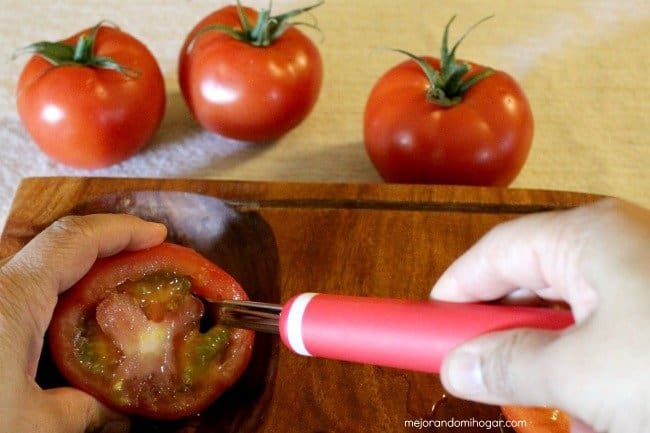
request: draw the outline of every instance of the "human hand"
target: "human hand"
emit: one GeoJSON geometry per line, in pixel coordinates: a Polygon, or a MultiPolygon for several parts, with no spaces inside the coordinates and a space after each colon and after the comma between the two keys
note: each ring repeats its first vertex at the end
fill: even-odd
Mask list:
{"type": "Polygon", "coordinates": [[[577,324],[562,332],[521,329],[491,333],[461,345],[448,354],[441,367],[441,380],[449,392],[459,397],[492,404],[559,407],[572,415],[572,432],[600,431],[634,433],[648,432],[650,416],[650,211],[617,200],[609,199],[576,209],[532,215],[498,225],[448,268],[433,288],[431,297],[437,300],[460,302],[496,300],[524,288],[545,299],[566,301],[571,307],[577,324]]]}
{"type": "Polygon", "coordinates": [[[54,223],[31,241],[19,252],[0,266],[0,396],[0,431],[19,433],[69,433],[91,431],[127,432],[130,426],[127,418],[108,409],[86,393],[73,388],[42,390],[34,380],[45,332],[49,324],[59,294],[69,288],[85,274],[97,258],[112,255],[124,250],[137,250],[160,244],[166,236],[166,229],[163,225],[144,221],[130,215],[92,215],[81,217],[66,217],[54,223]]]}

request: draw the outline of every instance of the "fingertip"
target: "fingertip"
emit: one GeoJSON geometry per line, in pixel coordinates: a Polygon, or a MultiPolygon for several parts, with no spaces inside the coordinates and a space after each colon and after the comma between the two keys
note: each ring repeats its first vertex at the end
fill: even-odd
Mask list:
{"type": "Polygon", "coordinates": [[[165,224],[157,222],[152,222],[153,225],[157,227],[158,230],[166,236],[167,232],[167,227],[165,224]]]}
{"type": "Polygon", "coordinates": [[[97,214],[96,216],[103,219],[107,218],[112,220],[116,217],[125,219],[125,220],[134,225],[140,225],[141,229],[153,232],[164,232],[166,235],[167,229],[166,225],[160,222],[156,221],[152,221],[144,219],[139,216],[130,214],[97,214]]]}
{"type": "Polygon", "coordinates": [[[144,221],[146,230],[148,230],[148,236],[143,240],[141,244],[133,248],[129,245],[129,249],[134,249],[145,248],[157,245],[161,243],[166,239],[168,232],[166,225],[158,222],[152,222],[142,220],[144,221]]]}
{"type": "Polygon", "coordinates": [[[487,390],[483,376],[480,353],[469,350],[461,349],[450,352],[445,358],[441,367],[440,376],[443,385],[448,392],[457,397],[473,400],[480,399],[487,394],[487,390]]]}
{"type": "Polygon", "coordinates": [[[434,285],[429,296],[431,300],[451,302],[469,302],[477,300],[463,291],[457,278],[449,270],[443,274],[434,285]]]}
{"type": "Polygon", "coordinates": [[[429,296],[433,300],[439,300],[444,301],[454,297],[457,291],[457,282],[455,278],[449,276],[445,273],[437,280],[432,289],[429,296]]]}
{"type": "Polygon", "coordinates": [[[167,234],[167,226],[164,224],[159,222],[147,221],[147,222],[152,228],[152,230],[154,230],[164,235],[165,237],[167,234]]]}
{"type": "Polygon", "coordinates": [[[459,397],[489,404],[540,406],[550,405],[554,406],[559,403],[557,389],[561,381],[555,379],[559,373],[557,353],[548,348],[561,336],[557,332],[525,328],[518,328],[487,333],[464,343],[449,352],[443,361],[441,368],[441,378],[450,393],[459,397]]]}
{"type": "MultiPolygon", "coordinates": [[[[115,226],[112,231],[119,231],[119,236],[124,237],[128,232],[128,240],[123,243],[111,241],[110,243],[105,243],[110,247],[99,247],[99,256],[102,257],[112,255],[122,250],[128,250],[130,251],[148,248],[158,245],[166,239],[168,232],[167,227],[162,223],[144,220],[137,216],[131,215],[120,215],[119,218],[127,218],[123,221],[124,225],[119,225],[119,220],[114,220],[114,215],[105,222],[115,226]]],[[[104,217],[104,215],[99,216],[104,217]]]]}

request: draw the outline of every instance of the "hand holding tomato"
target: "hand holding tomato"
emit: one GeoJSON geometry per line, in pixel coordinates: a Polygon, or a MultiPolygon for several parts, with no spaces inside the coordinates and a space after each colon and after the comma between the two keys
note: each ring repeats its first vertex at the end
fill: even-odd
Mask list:
{"type": "Polygon", "coordinates": [[[60,43],[40,42],[24,48],[18,53],[35,53],[23,70],[18,82],[17,101],[19,115],[29,134],[42,151],[56,161],[79,168],[97,168],[114,164],[127,159],[149,142],[161,122],[165,107],[164,81],[156,60],[146,46],[132,36],[114,27],[100,23],[94,28],[84,30],[60,43]]]}
{"type": "Polygon", "coordinates": [[[233,139],[259,142],[277,139],[301,123],[315,105],[320,90],[323,72],[322,61],[318,50],[311,40],[307,37],[289,21],[292,17],[318,6],[322,1],[310,7],[272,16],[266,8],[258,11],[242,6],[238,2],[236,6],[226,6],[205,17],[189,33],[181,50],[179,58],[179,80],[181,91],[190,110],[200,124],[208,130],[233,139]]]}
{"type": "MultiPolygon", "coordinates": [[[[561,333],[519,329],[489,334],[462,345],[450,353],[442,363],[441,380],[450,393],[459,397],[492,404],[556,407],[567,411],[572,417],[572,432],[579,433],[597,431],[636,433],[647,432],[650,409],[650,350],[650,211],[619,201],[610,199],[577,209],[528,216],[496,227],[461,257],[441,277],[430,294],[437,300],[460,302],[497,300],[520,288],[525,288],[542,298],[553,301],[566,301],[571,307],[577,325],[561,333]]],[[[518,428],[519,433],[566,432],[567,419],[551,411],[534,411],[506,406],[503,412],[514,420],[527,420],[527,426],[518,428]]]]}
{"type": "Polygon", "coordinates": [[[137,250],[154,246],[162,242],[166,235],[166,228],[159,224],[145,222],[135,217],[123,215],[95,215],[84,217],[67,217],[55,223],[36,237],[14,256],[0,265],[0,376],[3,384],[0,388],[0,431],[17,432],[79,433],[98,429],[105,425],[113,432],[127,432],[129,428],[128,419],[112,411],[84,392],[71,388],[42,390],[34,380],[45,331],[49,324],[59,294],[71,286],[85,274],[97,258],[112,255],[122,250],[137,250]]]}
{"type": "Polygon", "coordinates": [[[96,397],[107,405],[122,412],[155,419],[177,419],[200,412],[236,382],[247,366],[252,352],[254,334],[251,330],[227,328],[218,324],[209,311],[209,302],[225,299],[248,300],[247,295],[236,281],[224,271],[192,249],[168,243],[146,249],[123,253],[98,260],[83,278],[61,296],[54,312],[49,330],[49,342],[53,359],[59,370],[72,384],[96,397]]]}
{"type": "Polygon", "coordinates": [[[457,62],[455,56],[457,48],[467,33],[449,50],[448,33],[452,19],[445,28],[440,58],[418,57],[401,50],[396,50],[413,58],[387,71],[374,86],[367,100],[364,117],[364,141],[368,155],[382,177],[388,182],[508,186],[516,177],[526,160],[533,136],[533,118],[529,104],[523,92],[513,78],[504,72],[495,70],[470,62],[457,62]]]}

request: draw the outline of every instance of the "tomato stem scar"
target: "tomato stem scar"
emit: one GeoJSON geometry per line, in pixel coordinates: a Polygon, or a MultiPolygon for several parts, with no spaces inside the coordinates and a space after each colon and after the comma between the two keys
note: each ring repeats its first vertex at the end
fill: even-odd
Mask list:
{"type": "Polygon", "coordinates": [[[73,65],[112,70],[116,71],[129,78],[137,78],[141,75],[140,71],[134,69],[120,64],[111,58],[94,54],[94,46],[97,34],[101,27],[108,24],[119,30],[118,27],[109,21],[103,20],[94,26],[88,34],[80,35],[74,46],[61,42],[40,41],[16,50],[12,56],[12,60],[23,54],[32,54],[40,56],[56,67],[73,65]]]}
{"type": "Polygon", "coordinates": [[[190,44],[188,44],[188,52],[192,49],[195,41],[202,35],[207,32],[214,31],[219,31],[227,34],[235,39],[248,43],[254,46],[263,47],[268,46],[283,35],[289,28],[300,25],[309,27],[320,32],[315,19],[310,13],[314,23],[290,21],[290,19],[301,14],[306,13],[323,4],[325,0],[320,0],[313,4],[307,7],[294,9],[279,15],[271,15],[271,9],[272,5],[270,1],[268,8],[263,8],[259,10],[256,25],[252,24],[248,16],[246,11],[242,6],[240,0],[237,0],[236,6],[240,22],[241,30],[221,24],[216,24],[208,26],[198,31],[190,44]]]}
{"type": "Polygon", "coordinates": [[[451,107],[461,102],[464,93],[475,84],[493,74],[493,70],[489,68],[468,78],[464,78],[471,69],[471,65],[466,62],[460,62],[456,60],[456,51],[460,44],[473,29],[493,16],[488,16],[471,25],[450,49],[448,39],[450,26],[457,16],[453,15],[444,28],[440,57],[440,69],[436,70],[432,65],[423,58],[401,49],[389,49],[408,56],[422,69],[429,82],[429,86],[426,95],[428,101],[444,107],[451,107]]]}

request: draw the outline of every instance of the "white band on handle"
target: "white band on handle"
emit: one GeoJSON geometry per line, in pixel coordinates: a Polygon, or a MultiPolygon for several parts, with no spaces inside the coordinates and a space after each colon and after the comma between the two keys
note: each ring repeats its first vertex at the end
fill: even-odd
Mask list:
{"type": "Polygon", "coordinates": [[[291,349],[298,354],[305,356],[312,356],[305,347],[302,332],[302,324],[303,316],[307,306],[313,297],[317,295],[317,293],[305,293],[296,297],[292,304],[287,317],[287,339],[291,349]]]}

